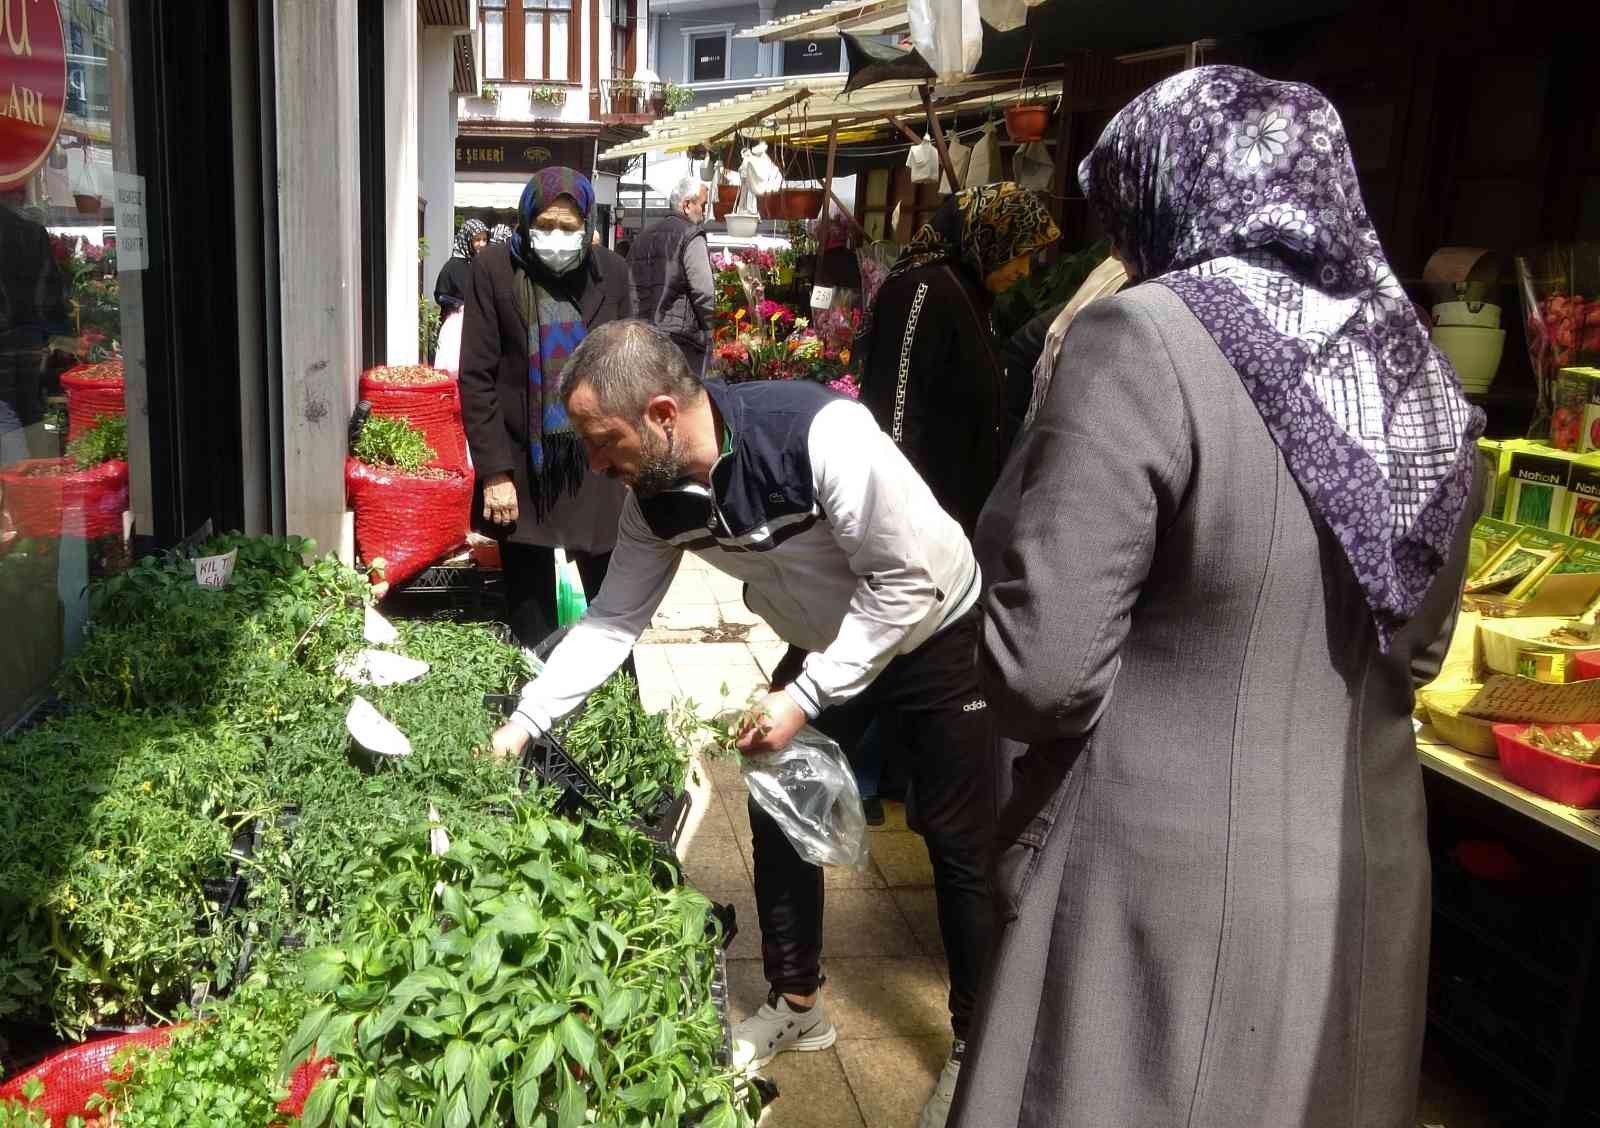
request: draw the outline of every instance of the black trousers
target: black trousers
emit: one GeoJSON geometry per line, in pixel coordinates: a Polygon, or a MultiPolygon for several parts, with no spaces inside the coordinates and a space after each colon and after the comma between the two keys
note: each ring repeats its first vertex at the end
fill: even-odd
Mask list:
{"type": "MultiPolygon", "coordinates": [[[[907,745],[916,752],[908,766],[907,823],[924,838],[932,864],[939,919],[951,980],[949,1003],[955,1036],[964,1039],[994,929],[993,906],[986,875],[995,825],[992,731],[978,680],[975,660],[981,614],[975,609],[912,652],[895,658],[861,696],[823,712],[814,725],[850,752],[877,711],[896,713],[907,745]]],[[[821,983],[824,894],[823,871],[800,858],[778,824],[751,800],[749,807],[753,836],[754,878],[766,978],[775,990],[800,995],[813,993],[821,983]]],[[[774,673],[773,685],[782,686],[797,675],[804,653],[793,647],[774,673]]]]}
{"type": "MultiPolygon", "coordinates": [[[[525,647],[533,648],[558,629],[553,548],[502,541],[500,545],[508,608],[507,622],[519,643],[525,647]]],[[[582,554],[568,550],[568,555],[576,562],[587,599],[594,600],[607,573],[611,554],[582,554]]],[[[632,672],[631,656],[627,668],[632,672]]]]}

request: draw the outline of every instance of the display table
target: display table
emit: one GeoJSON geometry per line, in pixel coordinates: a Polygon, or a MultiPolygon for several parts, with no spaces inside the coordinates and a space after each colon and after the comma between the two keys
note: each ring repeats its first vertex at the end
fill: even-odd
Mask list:
{"type": "Polygon", "coordinates": [[[1600,850],[1600,810],[1579,810],[1543,797],[1505,779],[1497,759],[1477,756],[1460,750],[1441,741],[1428,726],[1422,726],[1417,735],[1417,746],[1422,765],[1541,823],[1594,850],[1600,850]]]}
{"type": "Polygon", "coordinates": [[[1497,759],[1477,757],[1446,744],[1424,725],[1416,737],[1427,795],[1433,895],[1433,921],[1428,997],[1429,1037],[1455,1047],[1480,1066],[1496,1122],[1525,1128],[1600,1127],[1600,1115],[1589,1082],[1600,1047],[1600,995],[1595,976],[1600,945],[1600,811],[1582,811],[1548,800],[1504,779],[1497,759]]]}

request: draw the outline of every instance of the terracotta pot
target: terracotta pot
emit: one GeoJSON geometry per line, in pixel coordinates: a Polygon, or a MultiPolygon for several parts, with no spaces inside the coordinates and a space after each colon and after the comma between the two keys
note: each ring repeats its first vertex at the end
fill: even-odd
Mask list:
{"type": "Polygon", "coordinates": [[[736,204],[739,190],[738,186],[728,185],[717,185],[715,210],[716,218],[723,219],[732,212],[736,204]]]}
{"type": "Polygon", "coordinates": [[[1029,142],[1043,139],[1049,122],[1049,108],[1043,105],[1029,104],[1008,106],[1005,111],[1005,123],[1008,136],[1014,142],[1029,142]]]}
{"type": "Polygon", "coordinates": [[[84,214],[97,214],[100,210],[100,198],[96,195],[76,194],[74,198],[78,212],[84,214]]]}
{"type": "Polygon", "coordinates": [[[816,218],[821,210],[824,198],[824,190],[819,188],[782,188],[775,192],[758,197],[758,205],[762,218],[784,220],[807,220],[816,218]]]}

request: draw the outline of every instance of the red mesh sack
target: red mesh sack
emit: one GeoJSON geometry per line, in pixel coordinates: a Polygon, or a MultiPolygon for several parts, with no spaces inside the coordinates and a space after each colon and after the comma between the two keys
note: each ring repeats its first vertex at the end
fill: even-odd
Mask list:
{"type": "Polygon", "coordinates": [[[176,1027],[169,1026],[88,1042],[63,1049],[27,1071],[9,1079],[0,1088],[0,1100],[23,1101],[23,1088],[34,1079],[44,1085],[43,1095],[34,1106],[49,1117],[52,1128],[63,1128],[68,1117],[89,1115],[88,1103],[93,1096],[103,1095],[108,1082],[113,1079],[112,1061],[119,1053],[133,1046],[157,1046],[165,1044],[176,1027]]]}
{"type": "Polygon", "coordinates": [[[129,471],[127,462],[115,459],[86,470],[42,474],[38,471],[71,467],[67,459],[31,459],[15,463],[0,472],[0,506],[6,510],[19,536],[48,539],[65,535],[93,538],[122,534],[124,513],[129,503],[129,471]]]}
{"type": "Polygon", "coordinates": [[[317,1083],[335,1071],[335,1061],[331,1058],[313,1058],[303,1062],[295,1069],[290,1078],[289,1094],[278,1106],[279,1111],[291,1116],[298,1117],[302,1114],[311,1092],[317,1083]]]}
{"type": "Polygon", "coordinates": [[[347,458],[346,470],[347,497],[355,516],[355,539],[360,558],[368,562],[381,557],[386,561],[385,578],[393,585],[401,585],[441,557],[465,542],[474,482],[468,474],[458,471],[441,478],[412,477],[347,458]]]}
{"type": "Polygon", "coordinates": [[[403,418],[423,432],[437,456],[429,467],[462,470],[468,466],[467,444],[462,422],[462,411],[459,386],[455,378],[446,373],[420,366],[372,368],[363,373],[360,382],[359,398],[371,403],[374,415],[403,418]],[[410,381],[430,372],[438,379],[423,383],[410,381]],[[401,377],[408,382],[396,382],[401,377]]]}
{"type": "Polygon", "coordinates": [[[61,379],[68,403],[68,440],[76,438],[81,432],[90,428],[100,417],[125,415],[125,385],[122,360],[118,359],[91,365],[80,365],[62,374],[61,379]]]}

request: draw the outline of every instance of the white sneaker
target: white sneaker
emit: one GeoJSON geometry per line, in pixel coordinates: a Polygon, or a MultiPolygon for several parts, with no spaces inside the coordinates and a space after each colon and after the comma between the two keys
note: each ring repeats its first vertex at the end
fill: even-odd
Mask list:
{"type": "Polygon", "coordinates": [[[733,1065],[736,1070],[751,1071],[763,1068],[778,1054],[789,1050],[816,1051],[830,1048],[836,1042],[836,1030],[828,1018],[820,995],[816,1004],[804,1012],[794,1010],[784,996],[774,991],[755,1014],[738,1025],[733,1032],[733,1065]]]}
{"type": "Polygon", "coordinates": [[[945,1128],[952,1104],[959,1076],[961,1060],[953,1056],[946,1063],[942,1070],[935,1088],[924,1107],[917,1128],[945,1128]]]}

